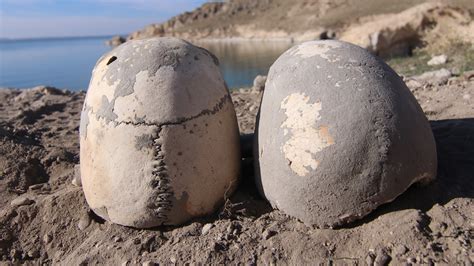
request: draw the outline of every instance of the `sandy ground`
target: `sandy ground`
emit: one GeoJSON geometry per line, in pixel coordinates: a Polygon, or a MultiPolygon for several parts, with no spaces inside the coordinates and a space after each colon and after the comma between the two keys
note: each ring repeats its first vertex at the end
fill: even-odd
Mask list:
{"type": "MultiPolygon", "coordinates": [[[[407,83],[419,101],[430,121],[436,138],[439,161],[437,181],[423,187],[415,185],[391,203],[382,206],[363,220],[335,230],[311,228],[277,210],[273,210],[268,203],[259,196],[253,184],[252,158],[243,159],[242,180],[237,192],[226,202],[225,206],[212,216],[194,220],[180,227],[161,227],[149,230],[139,230],[116,225],[102,220],[89,211],[80,186],[71,183],[78,176],[79,150],[78,124],[85,93],[64,91],[41,87],[28,90],[2,89],[0,93],[0,262],[59,263],[67,265],[89,263],[135,265],[199,263],[288,264],[294,265],[324,263],[329,265],[398,264],[458,264],[471,265],[474,260],[473,240],[474,233],[474,76],[464,75],[459,77],[441,78],[406,78],[407,83]]],[[[232,92],[242,133],[252,133],[261,94],[248,88],[232,92]]]]}

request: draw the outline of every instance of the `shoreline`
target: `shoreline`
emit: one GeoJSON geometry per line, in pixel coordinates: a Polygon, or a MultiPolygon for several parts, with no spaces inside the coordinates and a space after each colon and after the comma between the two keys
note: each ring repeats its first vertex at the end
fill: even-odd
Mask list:
{"type": "Polygon", "coordinates": [[[278,42],[291,43],[295,43],[293,38],[289,37],[288,38],[282,37],[260,38],[232,37],[226,37],[216,38],[212,37],[214,38],[204,38],[192,40],[190,39],[186,39],[184,40],[189,40],[194,42],[195,43],[201,43],[199,42],[205,43],[209,42],[210,43],[231,43],[252,42],[278,42]]]}
{"type": "MultiPolygon", "coordinates": [[[[329,39],[333,39],[336,33],[331,30],[325,30],[323,29],[319,31],[309,31],[303,32],[296,34],[285,33],[282,37],[280,33],[274,35],[279,35],[281,36],[258,37],[253,37],[253,35],[257,35],[261,36],[263,34],[257,34],[260,32],[255,32],[251,37],[239,36],[206,37],[198,38],[191,38],[187,36],[176,35],[160,36],[152,36],[141,38],[135,38],[130,40],[141,39],[163,37],[172,37],[182,39],[190,42],[197,43],[229,43],[262,42],[281,42],[286,43],[295,44],[307,41],[329,39]],[[327,37],[326,34],[330,34],[327,37]]],[[[119,45],[118,43],[113,42],[114,38],[122,37],[124,41],[120,43],[124,43],[128,41],[127,36],[117,35],[112,38],[108,40],[108,45],[113,47],[119,45]]]]}

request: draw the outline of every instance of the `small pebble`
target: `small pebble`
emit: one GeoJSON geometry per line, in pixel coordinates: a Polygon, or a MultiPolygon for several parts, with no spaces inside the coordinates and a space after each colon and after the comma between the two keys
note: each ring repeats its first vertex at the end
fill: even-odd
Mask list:
{"type": "Polygon", "coordinates": [[[15,206],[15,207],[19,206],[32,204],[34,201],[29,198],[25,196],[21,196],[11,201],[11,206],[15,206]]]}
{"type": "Polygon", "coordinates": [[[216,251],[221,251],[226,250],[226,245],[222,242],[216,241],[213,245],[213,250],[216,251]]]}
{"type": "Polygon", "coordinates": [[[13,258],[19,258],[21,256],[21,252],[20,251],[16,249],[12,249],[10,252],[10,256],[13,258]]]}
{"type": "Polygon", "coordinates": [[[252,89],[257,92],[261,92],[263,91],[265,87],[265,83],[267,78],[267,76],[257,75],[254,80],[252,89]]]}
{"type": "Polygon", "coordinates": [[[469,71],[464,72],[464,74],[463,75],[466,80],[472,80],[470,79],[474,78],[474,70],[469,71]]]}
{"type": "Polygon", "coordinates": [[[91,220],[88,214],[84,214],[86,215],[83,215],[80,219],[78,223],[78,227],[81,231],[88,227],[90,224],[91,220]]]}
{"type": "Polygon", "coordinates": [[[226,231],[228,234],[233,234],[234,232],[234,230],[235,232],[237,228],[235,224],[233,223],[231,223],[227,226],[226,231]]]}
{"type": "Polygon", "coordinates": [[[64,251],[60,250],[59,250],[54,253],[54,257],[56,260],[60,260],[60,258],[62,258],[64,254],[64,251]]]}
{"type": "Polygon", "coordinates": [[[434,56],[426,63],[431,66],[446,64],[448,57],[446,55],[442,54],[443,55],[434,56]]]}
{"type": "Polygon", "coordinates": [[[29,186],[30,191],[31,190],[35,190],[40,189],[43,187],[43,184],[36,184],[29,186]]]}
{"type": "Polygon", "coordinates": [[[40,253],[38,250],[31,250],[27,252],[28,257],[31,258],[35,258],[39,257],[40,253]]]}
{"type": "Polygon", "coordinates": [[[366,257],[366,264],[370,266],[374,265],[375,258],[375,254],[371,253],[369,253],[366,257]]]}
{"type": "Polygon", "coordinates": [[[459,68],[458,67],[454,67],[451,69],[451,73],[455,76],[460,76],[461,72],[459,68]]]}
{"type": "Polygon", "coordinates": [[[434,259],[428,258],[426,260],[427,265],[431,266],[435,265],[434,261],[432,260],[434,259]]]}
{"type": "Polygon", "coordinates": [[[171,263],[175,264],[177,261],[178,260],[174,257],[170,257],[170,259],[171,263]]]}
{"type": "Polygon", "coordinates": [[[142,266],[152,266],[156,265],[154,262],[150,261],[146,261],[142,263],[142,266]]]}
{"type": "Polygon", "coordinates": [[[201,233],[201,235],[206,235],[213,226],[214,228],[214,225],[210,223],[205,224],[202,228],[201,233]]]}
{"type": "Polygon", "coordinates": [[[116,242],[121,242],[124,240],[120,237],[114,237],[113,241],[116,242]]]}
{"type": "Polygon", "coordinates": [[[45,234],[43,237],[43,242],[47,244],[51,242],[52,238],[53,237],[49,234],[45,234]]]}
{"type": "Polygon", "coordinates": [[[405,254],[408,250],[408,248],[404,245],[403,244],[396,246],[394,250],[394,254],[398,256],[405,254]]]}
{"type": "Polygon", "coordinates": [[[411,89],[422,87],[423,84],[422,83],[418,81],[413,79],[408,79],[410,80],[406,81],[406,85],[410,88],[413,88],[411,89]]]}
{"type": "Polygon", "coordinates": [[[378,251],[376,256],[375,258],[374,265],[379,266],[381,266],[388,265],[391,260],[391,257],[385,252],[386,251],[381,249],[381,250],[378,251]]]}
{"type": "Polygon", "coordinates": [[[82,186],[80,170],[80,165],[78,164],[77,163],[74,167],[74,174],[73,178],[71,182],[74,186],[78,186],[80,187],[82,186]]]}
{"type": "Polygon", "coordinates": [[[265,230],[262,234],[263,239],[267,240],[268,239],[275,235],[276,235],[277,232],[272,230],[266,229],[268,230],[265,230]]]}

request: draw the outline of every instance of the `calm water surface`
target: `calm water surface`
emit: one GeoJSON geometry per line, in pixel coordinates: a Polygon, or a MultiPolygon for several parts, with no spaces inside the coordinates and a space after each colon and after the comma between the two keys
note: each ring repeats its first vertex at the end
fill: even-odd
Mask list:
{"type": "MultiPolygon", "coordinates": [[[[75,90],[87,89],[93,67],[100,56],[111,49],[103,43],[111,37],[90,37],[83,38],[45,39],[9,41],[0,41],[0,87],[28,88],[40,85],[46,85],[75,90]]],[[[281,42],[267,42],[250,41],[246,42],[219,42],[199,43],[198,45],[204,47],[214,53],[219,59],[222,73],[229,87],[234,88],[250,86],[255,76],[259,74],[266,74],[270,66],[281,53],[290,47],[291,43],[281,42]]]]}

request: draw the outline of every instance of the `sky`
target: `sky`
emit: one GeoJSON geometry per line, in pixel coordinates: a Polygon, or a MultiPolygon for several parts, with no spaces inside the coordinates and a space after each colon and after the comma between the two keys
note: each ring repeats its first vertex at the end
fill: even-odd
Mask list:
{"type": "Polygon", "coordinates": [[[203,4],[207,0],[0,0],[0,38],[26,38],[49,37],[84,36],[112,35],[119,34],[124,35],[142,28],[147,25],[165,21],[171,17],[186,11],[190,11],[203,4]]]}

